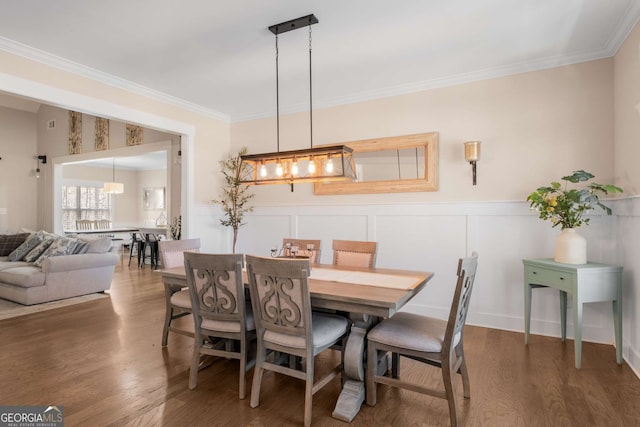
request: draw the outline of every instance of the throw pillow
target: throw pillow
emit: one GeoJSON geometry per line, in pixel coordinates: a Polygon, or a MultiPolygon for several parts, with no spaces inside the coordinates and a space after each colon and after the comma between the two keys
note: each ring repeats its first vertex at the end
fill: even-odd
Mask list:
{"type": "Polygon", "coordinates": [[[8,256],[8,261],[19,261],[23,259],[26,254],[27,254],[40,243],[44,240],[43,236],[37,233],[33,233],[19,246],[11,252],[8,256]]]}
{"type": "Polygon", "coordinates": [[[43,252],[53,243],[54,239],[45,237],[41,242],[24,256],[23,261],[28,262],[33,262],[38,259],[43,252]]]}
{"type": "Polygon", "coordinates": [[[0,235],[0,256],[7,256],[14,250],[18,247],[29,237],[29,233],[19,233],[21,234],[4,235],[0,235]]]}
{"type": "Polygon", "coordinates": [[[112,245],[112,241],[110,237],[80,236],[79,240],[86,242],[86,246],[83,250],[83,252],[76,252],[79,253],[105,253],[109,251],[112,245]]]}
{"type": "Polygon", "coordinates": [[[41,266],[45,259],[57,256],[68,255],[73,253],[77,243],[77,239],[65,238],[54,239],[53,241],[38,258],[34,261],[34,265],[41,266]]]}

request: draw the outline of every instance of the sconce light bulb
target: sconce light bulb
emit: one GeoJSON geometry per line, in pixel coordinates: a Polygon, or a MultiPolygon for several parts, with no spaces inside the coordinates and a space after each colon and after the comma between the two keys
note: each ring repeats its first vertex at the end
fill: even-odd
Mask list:
{"type": "Polygon", "coordinates": [[[36,179],[39,179],[41,176],[41,172],[39,166],[35,171],[35,175],[36,179]]]}
{"type": "Polygon", "coordinates": [[[278,162],[276,168],[276,175],[279,177],[283,176],[283,169],[281,163],[278,162]]]}

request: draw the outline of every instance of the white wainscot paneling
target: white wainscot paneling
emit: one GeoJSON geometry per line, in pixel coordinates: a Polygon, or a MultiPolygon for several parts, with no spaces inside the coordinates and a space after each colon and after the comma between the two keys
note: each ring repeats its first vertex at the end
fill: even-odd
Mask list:
{"type": "Polygon", "coordinates": [[[226,253],[231,252],[231,236],[230,229],[221,225],[219,219],[222,218],[222,210],[217,206],[211,206],[204,205],[200,206],[196,206],[191,219],[195,222],[189,228],[189,236],[183,235],[182,238],[201,238],[201,251],[209,253],[226,253]]]}
{"type": "Polygon", "coordinates": [[[456,278],[457,260],[465,255],[467,242],[466,233],[466,215],[404,215],[379,215],[375,217],[376,230],[375,228],[376,239],[379,243],[377,266],[383,268],[394,268],[433,272],[434,276],[420,293],[412,299],[404,310],[421,313],[441,318],[447,318],[456,278]]]}
{"type": "MultiPolygon", "coordinates": [[[[480,261],[468,319],[469,323],[523,332],[524,314],[524,291],[522,258],[552,258],[555,246],[555,240],[561,231],[534,217],[528,216],[483,216],[470,218],[470,236],[480,253],[480,261]]],[[[532,298],[531,333],[560,337],[559,291],[550,289],[535,289],[532,298]]],[[[589,261],[613,263],[614,258],[609,249],[614,241],[612,232],[615,222],[612,217],[596,217],[592,218],[590,226],[584,228],[580,231],[588,240],[589,261]]],[[[611,303],[594,303],[585,305],[583,316],[583,339],[589,341],[613,343],[613,329],[611,303]]],[[[572,311],[569,305],[567,335],[573,338],[572,311]]]]}
{"type": "Polygon", "coordinates": [[[259,208],[256,211],[247,215],[246,220],[246,225],[240,228],[237,248],[237,252],[259,256],[270,256],[270,250],[272,246],[277,245],[279,249],[282,244],[282,238],[289,235],[291,220],[291,216],[285,213],[279,214],[261,214],[259,208]]]}
{"type": "Polygon", "coordinates": [[[618,215],[618,249],[620,264],[624,266],[623,279],[623,354],[625,359],[640,377],[640,293],[639,288],[640,274],[636,272],[640,270],[640,197],[617,202],[614,210],[618,215]]]}
{"type": "Polygon", "coordinates": [[[349,209],[346,208],[344,214],[319,215],[299,214],[295,216],[290,236],[294,236],[301,239],[321,239],[321,244],[320,263],[327,264],[331,264],[333,259],[332,242],[335,239],[354,240],[373,240],[368,237],[368,216],[361,214],[349,214],[349,209]]]}

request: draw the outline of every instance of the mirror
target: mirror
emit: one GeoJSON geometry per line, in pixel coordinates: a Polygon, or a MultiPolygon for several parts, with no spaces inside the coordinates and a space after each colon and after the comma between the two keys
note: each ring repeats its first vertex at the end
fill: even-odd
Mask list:
{"type": "Polygon", "coordinates": [[[349,142],[343,143],[353,149],[353,157],[357,179],[355,182],[321,182],[315,183],[314,194],[321,195],[352,194],[367,194],[401,192],[438,191],[438,132],[426,133],[349,142]]]}
{"type": "Polygon", "coordinates": [[[143,205],[145,210],[163,210],[165,207],[165,187],[149,187],[143,189],[143,205]]]}

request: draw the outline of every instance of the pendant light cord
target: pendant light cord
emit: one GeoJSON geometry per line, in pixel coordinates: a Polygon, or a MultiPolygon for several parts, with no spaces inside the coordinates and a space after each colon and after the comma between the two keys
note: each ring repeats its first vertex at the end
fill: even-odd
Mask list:
{"type": "Polygon", "coordinates": [[[279,145],[279,107],[279,72],[278,59],[279,55],[278,44],[278,36],[277,32],[275,37],[276,59],[276,100],[277,122],[277,152],[280,152],[279,145]]]}
{"type": "Polygon", "coordinates": [[[309,97],[310,105],[309,109],[310,119],[310,145],[313,149],[313,115],[312,104],[313,106],[312,99],[312,33],[311,18],[309,21],[309,97]]]}

